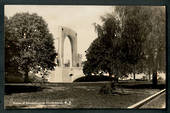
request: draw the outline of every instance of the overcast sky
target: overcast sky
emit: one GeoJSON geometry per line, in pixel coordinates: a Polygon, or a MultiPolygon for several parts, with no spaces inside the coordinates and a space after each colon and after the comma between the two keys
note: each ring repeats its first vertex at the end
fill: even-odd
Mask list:
{"type": "MultiPolygon", "coordinates": [[[[85,55],[84,51],[88,48],[90,44],[97,36],[94,30],[94,26],[91,24],[95,23],[95,22],[100,24],[101,23],[100,16],[104,15],[113,11],[113,7],[111,6],[73,6],[69,5],[65,6],[57,5],[6,5],[5,8],[5,15],[8,17],[10,17],[17,13],[22,12],[37,13],[38,15],[43,17],[48,24],[49,30],[53,35],[55,39],[57,36],[57,27],[60,26],[65,26],[70,28],[77,32],[78,44],[78,53],[85,55]]],[[[66,40],[64,45],[70,45],[69,41],[67,40],[66,40]]],[[[72,50],[65,49],[68,54],[72,50]]],[[[70,48],[69,46],[65,46],[65,48],[70,48]]],[[[68,57],[70,55],[64,55],[68,57]]]]}

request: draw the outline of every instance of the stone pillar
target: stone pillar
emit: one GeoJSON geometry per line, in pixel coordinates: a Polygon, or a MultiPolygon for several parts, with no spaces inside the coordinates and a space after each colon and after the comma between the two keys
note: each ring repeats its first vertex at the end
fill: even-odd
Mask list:
{"type": "Polygon", "coordinates": [[[62,55],[63,49],[63,40],[62,35],[63,37],[62,31],[62,27],[58,27],[58,37],[59,35],[58,42],[58,52],[59,66],[62,67],[63,67],[63,63],[62,58],[63,60],[63,53],[62,55]]]}
{"type": "Polygon", "coordinates": [[[77,67],[77,35],[76,38],[75,36],[73,40],[75,41],[72,41],[71,46],[72,44],[72,67],[77,67]]]}

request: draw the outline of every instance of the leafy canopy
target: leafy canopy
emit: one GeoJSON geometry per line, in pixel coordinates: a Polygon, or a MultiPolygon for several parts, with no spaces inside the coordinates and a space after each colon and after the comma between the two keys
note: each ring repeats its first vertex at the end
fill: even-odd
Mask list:
{"type": "Polygon", "coordinates": [[[43,19],[42,17],[37,15],[37,14],[22,13],[18,13],[8,19],[6,16],[5,19],[5,55],[10,58],[6,58],[6,62],[9,64],[14,63],[18,70],[22,72],[27,73],[30,71],[36,72],[40,71],[44,71],[50,69],[50,70],[54,69],[55,64],[56,65],[54,61],[56,57],[56,54],[54,46],[53,37],[51,33],[49,32],[47,24],[43,19]]]}
{"type": "Polygon", "coordinates": [[[98,35],[98,38],[91,44],[86,53],[86,56],[87,60],[85,63],[84,68],[84,72],[87,76],[90,73],[99,72],[101,71],[108,72],[110,76],[115,75],[116,77],[120,77],[133,72],[133,70],[134,66],[138,64],[143,59],[145,59],[145,54],[144,48],[145,46],[146,36],[151,32],[152,28],[151,21],[149,21],[150,17],[150,11],[148,14],[148,9],[146,9],[140,6],[136,7],[117,6],[115,9],[115,13],[108,14],[102,17],[101,18],[103,23],[102,25],[96,24],[95,25],[96,31],[98,35]]]}

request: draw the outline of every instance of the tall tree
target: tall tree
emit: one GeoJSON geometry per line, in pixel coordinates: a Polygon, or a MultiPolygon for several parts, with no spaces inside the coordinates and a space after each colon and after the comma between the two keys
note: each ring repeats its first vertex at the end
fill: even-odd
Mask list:
{"type": "MultiPolygon", "coordinates": [[[[21,74],[20,72],[19,74],[18,68],[18,64],[17,66],[16,62],[11,61],[11,60],[13,56],[18,54],[18,51],[15,50],[17,49],[16,46],[15,47],[14,42],[8,38],[5,38],[5,77],[10,76],[14,74],[17,75],[21,74]]],[[[7,17],[5,15],[4,20],[4,24],[5,34],[4,32],[5,36],[5,37],[9,37],[10,33],[9,32],[9,21],[7,17]]]]}
{"type": "MultiPolygon", "coordinates": [[[[130,19],[131,17],[135,21],[134,16],[140,22],[141,20],[141,26],[145,26],[142,28],[144,28],[141,33],[145,39],[144,43],[142,44],[144,45],[143,47],[145,59],[140,61],[137,65],[136,64],[134,69],[138,68],[137,69],[139,73],[139,71],[140,70],[144,70],[140,72],[147,72],[149,75],[149,77],[152,72],[153,76],[153,83],[156,84],[157,84],[157,73],[158,71],[165,72],[165,29],[165,7],[161,6],[154,6],[150,7],[146,6],[142,6],[132,7],[126,6],[124,7],[116,7],[116,11],[119,12],[119,16],[121,20],[122,24],[122,27],[124,25],[123,23],[130,19]]],[[[133,33],[131,30],[131,36],[134,35],[135,37],[137,36],[134,31],[133,33]]],[[[134,52],[135,52],[133,49],[131,50],[134,52]]]]}
{"type": "Polygon", "coordinates": [[[7,57],[11,51],[15,48],[15,52],[12,52],[10,56],[11,56],[9,60],[17,65],[17,70],[24,73],[24,81],[28,83],[28,73],[31,71],[35,72],[35,73],[39,71],[45,72],[45,71],[50,69],[50,70],[54,69],[55,64],[54,59],[55,61],[56,55],[55,48],[53,44],[53,37],[51,33],[49,32],[47,24],[43,19],[42,17],[37,15],[37,14],[22,13],[18,13],[8,19],[8,23],[4,23],[9,27],[5,27],[5,44],[7,51],[6,50],[5,54],[7,57]]]}
{"type": "Polygon", "coordinates": [[[150,31],[151,24],[148,20],[150,15],[148,14],[146,9],[144,9],[141,7],[116,7],[115,12],[118,15],[112,14],[106,14],[108,15],[102,17],[103,24],[101,25],[96,24],[95,27],[97,31],[98,35],[98,38],[94,41],[99,40],[97,44],[92,43],[92,44],[89,48],[87,54],[86,53],[87,62],[89,61],[89,64],[93,64],[90,62],[95,62],[96,64],[96,68],[105,72],[108,72],[110,76],[114,75],[116,79],[129,73],[133,73],[133,67],[142,59],[144,59],[144,43],[146,39],[146,37],[150,31]],[[91,49],[94,48],[96,49],[91,49]]]}
{"type": "Polygon", "coordinates": [[[119,37],[119,33],[120,29],[119,20],[112,15],[111,14],[107,14],[106,17],[101,17],[102,21],[103,21],[103,25],[101,25],[95,24],[96,31],[98,35],[98,38],[95,40],[94,41],[88,49],[86,53],[87,62],[86,64],[90,65],[91,69],[90,69],[93,73],[97,73],[103,71],[109,73],[110,78],[113,74],[117,73],[117,70],[112,68],[118,66],[119,51],[121,42],[119,37]]]}
{"type": "Polygon", "coordinates": [[[121,22],[122,33],[122,37],[125,42],[124,44],[125,44],[123,51],[124,57],[121,58],[124,60],[129,62],[126,62],[134,65],[132,65],[133,69],[134,78],[135,80],[135,73],[139,73],[143,71],[144,61],[145,63],[145,57],[146,57],[144,53],[146,52],[144,50],[145,46],[146,36],[150,33],[152,28],[151,23],[149,20],[151,12],[148,12],[149,8],[150,7],[136,6],[117,6],[114,11],[118,13],[118,16],[121,22]],[[127,45],[129,49],[127,49],[127,45]],[[128,59],[130,60],[127,60],[128,59]]]}
{"type": "Polygon", "coordinates": [[[152,77],[153,81],[153,84],[157,85],[157,72],[164,72],[165,74],[166,63],[165,56],[166,56],[165,52],[166,46],[166,30],[165,26],[166,20],[165,11],[165,7],[161,6],[163,7],[157,6],[153,6],[155,7],[151,7],[149,11],[152,12],[150,16],[150,20],[152,24],[152,29],[150,33],[147,37],[146,46],[146,54],[148,57],[148,59],[146,63],[147,65],[146,69],[149,70],[149,76],[152,72],[153,75],[152,77]]]}

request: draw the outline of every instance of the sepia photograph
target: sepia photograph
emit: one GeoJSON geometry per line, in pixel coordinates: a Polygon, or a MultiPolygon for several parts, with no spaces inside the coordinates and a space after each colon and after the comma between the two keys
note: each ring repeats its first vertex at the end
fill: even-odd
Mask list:
{"type": "Polygon", "coordinates": [[[4,109],[91,109],[166,109],[166,6],[147,6],[141,5],[137,6],[127,5],[56,5],[4,5],[4,37],[5,49],[4,102],[4,109]]]}

